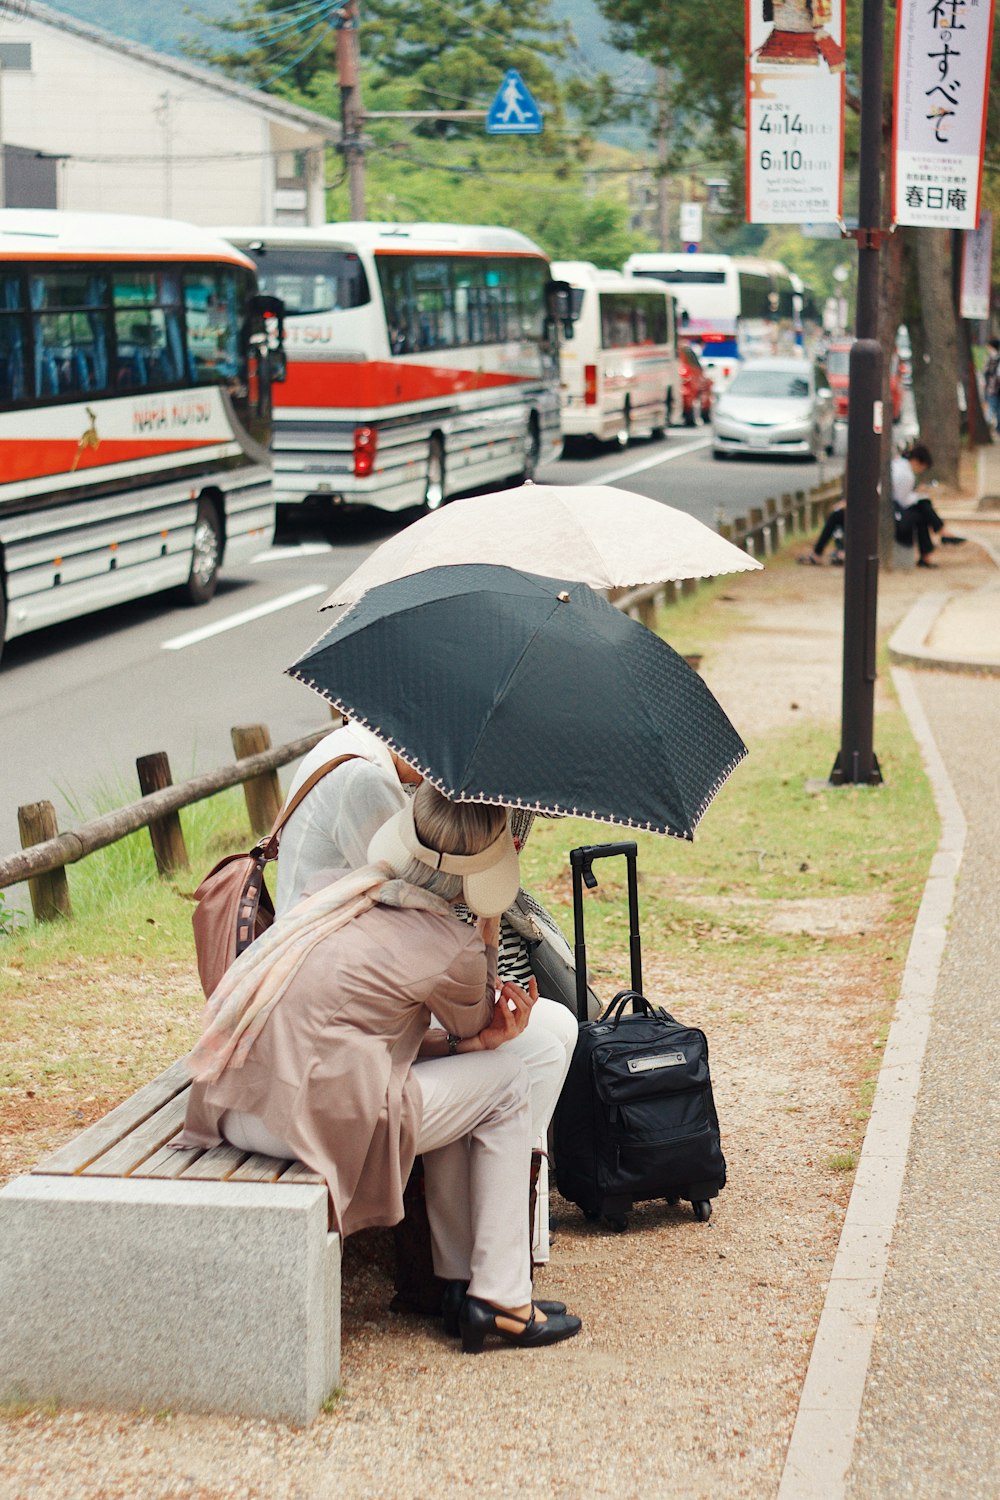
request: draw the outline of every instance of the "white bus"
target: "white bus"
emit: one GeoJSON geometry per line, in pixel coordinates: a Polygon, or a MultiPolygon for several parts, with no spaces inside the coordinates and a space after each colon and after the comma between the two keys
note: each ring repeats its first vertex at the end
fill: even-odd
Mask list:
{"type": "Polygon", "coordinates": [[[664,284],[598,268],[588,261],[553,262],[553,275],[569,284],[575,337],[560,350],[563,403],[563,436],[615,441],[624,448],[637,430],[663,437],[673,412],[681,410],[672,290],[664,284]]]}
{"type": "Polygon", "coordinates": [[[275,513],[269,455],[271,381],[280,377],[280,307],[259,295],[252,263],[214,235],[177,222],[113,215],[4,210],[0,220],[0,641],[179,584],[193,604],[213,596],[221,560],[239,562],[262,548],[273,535],[275,513]]]}
{"type": "Polygon", "coordinates": [[[442,224],[335,223],[315,228],[230,228],[219,231],[254,259],[262,288],[281,299],[287,311],[288,380],[277,395],[273,447],[276,498],[285,504],[319,499],[334,507],[363,504],[393,511],[417,505],[433,510],[452,494],[532,474],[539,463],[559,457],[562,442],[559,417],[559,321],[568,325],[568,307],[552,280],[548,260],[536,244],[510,229],[442,224]]]}
{"type": "Polygon", "coordinates": [[[649,253],[631,255],[624,270],[639,277],[651,277],[668,284],[678,304],[678,338],[693,345],[719,392],[725,388],[742,358],[769,355],[793,355],[796,351],[793,288],[789,272],[778,262],[747,257],[696,253],[649,253]]]}

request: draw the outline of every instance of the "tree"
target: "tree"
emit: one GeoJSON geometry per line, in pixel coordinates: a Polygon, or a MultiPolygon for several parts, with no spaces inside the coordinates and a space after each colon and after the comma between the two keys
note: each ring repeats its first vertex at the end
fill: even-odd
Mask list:
{"type": "MultiPolygon", "coordinates": [[[[391,89],[395,108],[450,110],[488,105],[508,67],[516,67],[547,112],[556,116],[561,108],[561,89],[549,64],[564,57],[573,37],[569,28],[552,20],[548,0],[363,0],[360,48],[365,69],[365,90],[374,100],[382,89],[391,89]]],[[[300,91],[307,96],[324,93],[324,83],[336,74],[334,26],[344,0],[243,0],[238,14],[231,18],[200,18],[230,39],[227,46],[190,42],[189,52],[254,86],[300,91]]]]}

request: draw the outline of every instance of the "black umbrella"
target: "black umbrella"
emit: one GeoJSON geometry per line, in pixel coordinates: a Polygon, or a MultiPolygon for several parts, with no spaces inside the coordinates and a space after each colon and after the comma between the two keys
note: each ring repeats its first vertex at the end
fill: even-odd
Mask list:
{"type": "Polygon", "coordinates": [[[288,670],[348,716],[363,724],[453,800],[480,801],[615,823],[689,838],[714,795],[747,751],[724,712],[698,674],[664,642],[587,587],[488,564],[434,568],[373,588],[288,670]]]}

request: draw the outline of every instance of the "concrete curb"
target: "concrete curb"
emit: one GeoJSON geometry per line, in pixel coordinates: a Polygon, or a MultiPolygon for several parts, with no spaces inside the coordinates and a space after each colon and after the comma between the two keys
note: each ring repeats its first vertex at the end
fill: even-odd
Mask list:
{"type": "Polygon", "coordinates": [[[937,982],[966,834],[966,821],[909,674],[893,671],[893,681],[922,756],[941,820],[941,833],[914,928],[895,1013],[881,1065],[874,1102],[776,1500],[842,1500],[846,1492],[896,1215],[903,1186],[908,1149],[937,982]]]}
{"type": "Polygon", "coordinates": [[[916,602],[890,638],[888,648],[891,661],[900,666],[988,675],[1000,675],[1000,659],[975,661],[957,656],[947,656],[928,647],[926,643],[937,619],[949,602],[961,596],[953,592],[937,592],[924,595],[916,602]]]}

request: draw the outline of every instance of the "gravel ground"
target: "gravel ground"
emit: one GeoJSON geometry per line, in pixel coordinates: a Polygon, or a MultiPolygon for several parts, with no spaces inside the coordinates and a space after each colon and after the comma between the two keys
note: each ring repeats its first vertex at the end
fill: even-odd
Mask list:
{"type": "MultiPolygon", "coordinates": [[[[531,1355],[495,1345],[482,1358],[464,1358],[430,1325],[389,1317],[385,1237],[365,1236],[346,1246],[342,1390],[330,1411],[304,1431],[276,1423],[157,1413],[9,1411],[0,1426],[0,1496],[5,1500],[166,1500],[171,1497],[307,1500],[482,1494],[706,1497],[757,1500],[775,1493],[850,1188],[850,1174],[831,1170],[831,1158],[857,1140],[856,1081],[872,1054],[872,985],[847,940],[809,963],[776,972],[768,1003],[755,1002],[750,1025],[738,992],[701,995],[685,1014],[706,1020],[732,1178],[708,1226],[697,1225],[686,1207],[637,1210],[627,1236],[608,1235],[555,1198],[552,1261],[538,1275],[539,1294],[564,1296],[584,1319],[584,1332],[569,1344],[531,1355]]],[[[839,720],[842,584],[838,572],[775,567],[732,588],[733,633],[706,662],[705,676],[750,744],[762,733],[803,714],[835,725],[839,720]]],[[[776,918],[849,933],[880,915],[877,897],[868,907],[776,913],[776,918]]],[[[881,628],[893,626],[929,580],[907,572],[881,581],[881,628]]],[[[984,558],[969,546],[935,576],[935,587],[975,587],[990,577],[984,558]]],[[[647,943],[647,990],[675,996],[684,976],[663,971],[647,943]]],[[[861,1486],[856,1497],[912,1493],[861,1486]]]]}

